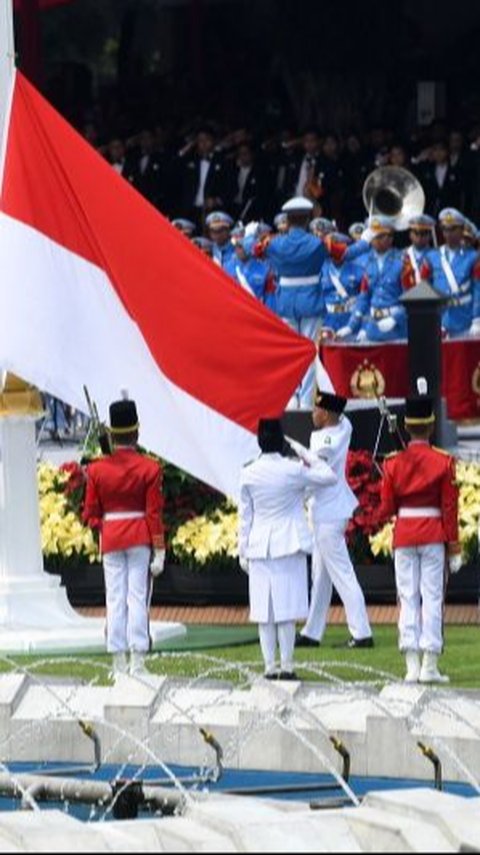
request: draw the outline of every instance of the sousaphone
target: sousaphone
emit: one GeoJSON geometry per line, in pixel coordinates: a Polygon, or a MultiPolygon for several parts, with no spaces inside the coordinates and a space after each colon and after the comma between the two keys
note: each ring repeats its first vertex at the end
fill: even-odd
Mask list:
{"type": "Polygon", "coordinates": [[[395,230],[402,231],[407,229],[410,219],[423,213],[425,202],[425,196],[422,186],[412,173],[401,167],[386,166],[378,168],[371,172],[365,181],[363,188],[363,201],[369,216],[382,215],[390,218],[395,230]]]}

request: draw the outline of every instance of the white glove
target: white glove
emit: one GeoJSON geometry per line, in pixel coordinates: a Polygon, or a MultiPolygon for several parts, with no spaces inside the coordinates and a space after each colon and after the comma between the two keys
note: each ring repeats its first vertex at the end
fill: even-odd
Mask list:
{"type": "Polygon", "coordinates": [[[335,338],[340,339],[346,338],[352,334],[352,328],[347,325],[342,327],[338,330],[337,331],[335,335],[335,338]]]}
{"type": "Polygon", "coordinates": [[[150,572],[153,577],[157,577],[164,571],[165,561],[165,549],[155,549],[153,555],[150,565],[150,572]]]}
{"type": "Polygon", "coordinates": [[[252,235],[256,235],[257,231],[258,231],[259,223],[258,221],[250,221],[247,225],[245,229],[245,237],[248,237],[252,235]]]}
{"type": "Polygon", "coordinates": [[[358,333],[356,337],[356,341],[358,342],[362,342],[366,341],[367,337],[367,334],[365,330],[361,329],[358,333]]]}
{"type": "Polygon", "coordinates": [[[368,227],[366,228],[365,228],[361,235],[361,240],[370,243],[374,238],[376,236],[374,231],[369,227],[368,227]]]}
{"type": "Polygon", "coordinates": [[[462,562],[462,557],[461,553],[457,553],[449,556],[448,562],[449,566],[449,570],[451,574],[455,574],[461,569],[463,561],[462,562]]]}
{"type": "Polygon", "coordinates": [[[474,336],[480,336],[480,318],[475,318],[472,323],[469,329],[469,335],[474,336]]]}
{"type": "Polygon", "coordinates": [[[391,331],[395,327],[396,323],[394,318],[390,316],[390,317],[381,318],[377,323],[379,330],[383,333],[387,333],[391,331]]]}
{"type": "Polygon", "coordinates": [[[239,557],[239,563],[242,570],[248,575],[249,571],[249,564],[248,560],[244,557],[239,557]]]}

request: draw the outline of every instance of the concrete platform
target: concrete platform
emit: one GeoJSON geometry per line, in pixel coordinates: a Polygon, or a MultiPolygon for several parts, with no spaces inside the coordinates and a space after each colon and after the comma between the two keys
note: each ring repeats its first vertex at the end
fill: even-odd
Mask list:
{"type": "Polygon", "coordinates": [[[418,748],[419,740],[434,749],[442,762],[444,780],[467,782],[480,791],[480,692],[433,688],[392,683],[381,689],[362,684],[274,683],[246,673],[244,687],[217,679],[183,679],[152,676],[137,679],[123,674],[113,685],[95,686],[68,678],[47,679],[25,672],[0,676],[0,741],[2,762],[27,761],[92,762],[92,743],[79,732],[79,719],[92,722],[100,738],[102,757],[113,763],[211,765],[215,755],[200,733],[201,727],[212,733],[223,748],[225,766],[232,768],[339,774],[343,764],[331,741],[332,736],[342,741],[350,753],[352,775],[433,780],[433,767],[418,748]]]}

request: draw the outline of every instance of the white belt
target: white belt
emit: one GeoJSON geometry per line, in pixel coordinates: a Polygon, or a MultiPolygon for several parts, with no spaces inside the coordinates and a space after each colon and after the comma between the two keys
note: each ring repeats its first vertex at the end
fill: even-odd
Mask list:
{"type": "Polygon", "coordinates": [[[401,507],[398,512],[398,518],[413,518],[424,517],[437,518],[441,517],[441,509],[434,507],[401,507]]]}
{"type": "Polygon", "coordinates": [[[370,307],[370,316],[375,319],[382,319],[391,316],[392,312],[391,308],[386,307],[384,308],[378,308],[370,307]]]}
{"type": "Polygon", "coordinates": [[[313,275],[311,276],[280,276],[279,281],[279,286],[290,287],[312,285],[319,285],[319,275],[313,275]]]}
{"type": "Polygon", "coordinates": [[[353,306],[355,302],[355,298],[350,298],[344,302],[334,303],[335,304],[327,303],[326,306],[327,312],[332,314],[337,313],[349,311],[353,306]]]}
{"type": "Polygon", "coordinates": [[[118,511],[116,512],[108,512],[103,515],[103,520],[106,521],[125,520],[132,519],[145,518],[145,513],[141,511],[118,511]]]}

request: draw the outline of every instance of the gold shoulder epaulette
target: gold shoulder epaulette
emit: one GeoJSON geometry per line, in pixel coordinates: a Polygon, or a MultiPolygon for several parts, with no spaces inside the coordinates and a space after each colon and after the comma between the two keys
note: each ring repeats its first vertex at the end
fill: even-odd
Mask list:
{"type": "Polygon", "coordinates": [[[385,460],[388,459],[392,458],[399,454],[401,452],[398,450],[394,451],[393,451],[385,455],[384,458],[385,460]]]}

